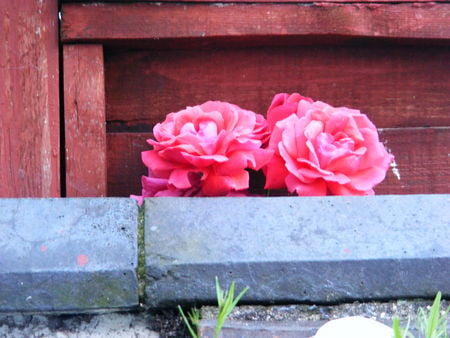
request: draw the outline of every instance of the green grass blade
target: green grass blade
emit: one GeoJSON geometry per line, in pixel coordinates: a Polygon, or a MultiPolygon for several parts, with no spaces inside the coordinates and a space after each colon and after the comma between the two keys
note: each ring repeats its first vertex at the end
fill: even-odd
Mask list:
{"type": "Polygon", "coordinates": [[[238,302],[249,288],[247,287],[242,291],[239,294],[236,299],[234,299],[235,291],[235,282],[233,281],[230,285],[228,289],[224,292],[220,289],[220,285],[216,276],[216,289],[218,297],[218,303],[219,307],[218,311],[216,326],[214,334],[214,338],[218,337],[227,318],[237,304],[238,302]]]}
{"type": "Polygon", "coordinates": [[[429,311],[425,311],[424,309],[420,308],[417,314],[417,327],[422,337],[427,338],[448,338],[447,323],[447,315],[450,310],[450,306],[442,315],[440,307],[442,294],[438,292],[429,311]]]}
{"type": "Polygon", "coordinates": [[[225,294],[225,300],[223,308],[225,312],[223,312],[227,315],[230,311],[231,313],[233,301],[235,288],[235,282],[232,282],[228,290],[225,294]]]}
{"type": "Polygon", "coordinates": [[[427,316],[423,308],[419,308],[417,313],[416,324],[418,330],[423,337],[426,337],[426,333],[427,329],[426,325],[427,323],[427,316]]]}
{"type": "Polygon", "coordinates": [[[403,330],[402,331],[403,338],[414,338],[414,335],[413,334],[409,332],[410,323],[411,321],[409,317],[408,320],[408,321],[405,329],[403,330]]]}
{"type": "Polygon", "coordinates": [[[223,299],[224,295],[219,283],[218,277],[216,275],[215,279],[216,289],[216,295],[219,308],[220,307],[221,307],[223,303],[223,299]]]}
{"type": "Polygon", "coordinates": [[[189,322],[189,321],[185,315],[180,305],[178,305],[178,309],[182,317],[184,322],[187,327],[190,334],[191,334],[192,338],[198,338],[197,334],[192,327],[189,322]]]}
{"type": "Polygon", "coordinates": [[[403,338],[400,327],[399,320],[398,318],[394,318],[393,320],[393,324],[394,338],[403,338]]]}
{"type": "Polygon", "coordinates": [[[427,330],[426,331],[426,338],[434,338],[435,332],[438,326],[440,313],[441,292],[438,292],[436,296],[432,306],[430,310],[426,326],[427,330]]]}
{"type": "Polygon", "coordinates": [[[249,288],[247,285],[239,294],[234,301],[232,305],[233,309],[241,299],[249,289],[249,288]]]}
{"type": "Polygon", "coordinates": [[[437,337],[448,338],[448,335],[449,333],[447,329],[447,316],[450,311],[450,306],[449,306],[440,317],[440,319],[438,325],[437,337]]]}
{"type": "Polygon", "coordinates": [[[193,308],[188,314],[190,322],[197,328],[198,328],[200,320],[200,311],[195,308],[193,308]]]}
{"type": "Polygon", "coordinates": [[[414,336],[409,332],[410,320],[409,318],[407,323],[406,328],[402,329],[400,325],[400,322],[398,318],[394,318],[393,321],[393,326],[394,338],[414,338],[414,336]]]}

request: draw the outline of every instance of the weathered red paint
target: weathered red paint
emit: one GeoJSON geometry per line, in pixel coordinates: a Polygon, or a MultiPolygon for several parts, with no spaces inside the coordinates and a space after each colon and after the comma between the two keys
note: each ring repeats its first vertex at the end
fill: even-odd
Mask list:
{"type": "MultiPolygon", "coordinates": [[[[450,5],[446,3],[428,3],[370,4],[362,2],[354,4],[314,3],[307,6],[299,4],[260,4],[236,3],[227,5],[154,3],[112,4],[63,4],[62,40],[66,42],[97,42],[105,45],[106,120],[109,132],[107,136],[108,196],[126,196],[140,193],[140,176],[147,173],[139,154],[149,148],[145,140],[149,137],[152,126],[163,119],[167,113],[211,99],[226,100],[263,114],[275,93],[296,91],[337,106],[344,105],[362,110],[382,129],[381,138],[396,157],[400,178],[389,170],[386,180],[375,189],[378,194],[449,193],[448,141],[450,134],[448,108],[450,104],[448,79],[450,75],[450,5]],[[139,47],[139,52],[121,47],[139,47]]],[[[100,115],[91,118],[102,121],[100,115]]]]}
{"type": "MultiPolygon", "coordinates": [[[[440,128],[396,128],[381,130],[380,139],[395,156],[400,176],[400,181],[392,170],[388,171],[385,181],[375,188],[376,194],[421,194],[450,193],[448,182],[450,182],[450,171],[448,163],[448,141],[450,137],[450,128],[445,126],[440,128]]],[[[140,177],[147,174],[146,169],[141,160],[141,152],[150,149],[145,140],[151,137],[151,133],[108,133],[108,195],[113,196],[127,196],[131,194],[140,194],[141,188],[140,177]]]]}
{"type": "MultiPolygon", "coordinates": [[[[273,95],[279,92],[299,92],[316,100],[321,100],[336,106],[346,106],[362,110],[379,128],[397,127],[445,126],[449,124],[450,90],[450,47],[382,46],[303,46],[255,48],[226,48],[210,50],[178,50],[109,52],[105,54],[107,120],[124,122],[134,128],[146,128],[150,132],[153,125],[163,120],[168,113],[209,100],[225,100],[265,115],[273,95]]],[[[109,127],[123,132],[123,125],[110,122],[109,127]]]]}
{"type": "Polygon", "coordinates": [[[58,25],[57,17],[58,9],[57,0],[40,1],[36,0],[22,1],[0,0],[0,176],[0,197],[60,197],[59,104],[58,25]]]}
{"type": "Polygon", "coordinates": [[[101,45],[64,45],[64,91],[66,163],[66,193],[68,197],[95,197],[106,196],[106,141],[105,118],[104,75],[103,51],[101,45]]]}
{"type": "MultiPolygon", "coordinates": [[[[317,4],[338,3],[371,3],[372,6],[376,6],[378,4],[373,4],[374,0],[320,0],[320,2],[316,2],[317,4]]],[[[159,2],[206,2],[217,3],[217,0],[163,0],[159,2]]],[[[60,2],[65,3],[81,2],[86,3],[98,3],[98,0],[63,0],[60,2]]],[[[133,3],[137,0],[103,0],[102,3],[112,3],[116,2],[127,3],[133,3]]],[[[414,0],[414,2],[426,4],[428,2],[448,2],[448,0],[414,0]]],[[[284,0],[279,2],[287,3],[291,2],[298,3],[311,3],[311,0],[284,0]]],[[[222,0],[219,2],[224,3],[230,2],[233,3],[241,3],[239,2],[247,3],[250,1],[246,0],[222,0]]],[[[254,3],[275,2],[272,0],[253,0],[250,2],[254,3]]],[[[392,0],[378,0],[375,2],[380,3],[378,2],[384,3],[382,2],[392,3],[392,0]]],[[[396,2],[412,2],[409,0],[399,0],[396,2]]]]}
{"type": "Polygon", "coordinates": [[[83,254],[81,254],[77,256],[77,264],[81,267],[83,267],[87,265],[88,261],[88,256],[83,254]]]}
{"type": "Polygon", "coordinates": [[[389,38],[440,39],[450,40],[450,5],[432,3],[418,6],[413,3],[389,4],[355,4],[313,3],[308,5],[290,4],[211,4],[135,3],[131,4],[63,4],[62,38],[64,42],[79,41],[96,41],[104,43],[148,39],[199,39],[251,37],[251,38],[277,36],[275,37],[298,36],[308,38],[312,36],[327,37],[327,36],[389,38]]]}

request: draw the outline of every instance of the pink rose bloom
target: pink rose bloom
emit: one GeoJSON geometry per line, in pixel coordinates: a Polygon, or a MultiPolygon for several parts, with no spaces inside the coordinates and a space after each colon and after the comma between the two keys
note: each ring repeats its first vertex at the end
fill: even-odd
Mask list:
{"type": "Polygon", "coordinates": [[[296,114],[301,100],[311,103],[313,103],[312,98],[304,97],[297,93],[291,94],[281,93],[276,95],[275,95],[270,106],[268,110],[267,118],[267,122],[271,130],[273,130],[275,123],[286,118],[292,114],[296,114]]]}
{"type": "MultiPolygon", "coordinates": [[[[193,187],[186,189],[177,189],[168,183],[168,179],[154,177],[150,169],[149,172],[149,176],[144,176],[141,178],[142,188],[142,196],[134,195],[129,196],[136,200],[139,206],[143,205],[144,198],[153,197],[205,197],[201,189],[201,184],[200,175],[193,173],[188,177],[193,187]]],[[[234,192],[230,192],[225,196],[230,197],[241,197],[248,196],[248,193],[245,189],[244,191],[234,192]]]]}
{"type": "Polygon", "coordinates": [[[269,132],[264,117],[229,103],[216,101],[209,101],[201,105],[187,108],[176,113],[169,113],[164,122],[158,124],[153,128],[155,140],[151,139],[147,142],[153,146],[153,150],[142,152],[143,163],[149,168],[149,176],[142,179],[144,197],[157,196],[225,196],[248,189],[249,185],[249,175],[246,169],[258,170],[270,161],[273,151],[261,148],[262,144],[268,140],[269,132]]]}
{"type": "Polygon", "coordinates": [[[278,189],[287,188],[291,193],[295,192],[299,195],[306,196],[341,195],[374,195],[373,187],[384,179],[387,171],[393,158],[379,141],[378,134],[376,128],[368,118],[358,110],[349,109],[344,107],[336,108],[319,101],[314,102],[308,98],[304,98],[297,94],[276,94],[268,113],[268,120],[273,129],[268,147],[274,151],[273,159],[264,169],[266,176],[266,189],[278,189]]]}

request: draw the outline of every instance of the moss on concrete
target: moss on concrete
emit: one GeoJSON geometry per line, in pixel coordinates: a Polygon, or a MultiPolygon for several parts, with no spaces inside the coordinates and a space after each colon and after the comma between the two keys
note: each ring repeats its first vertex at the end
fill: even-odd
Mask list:
{"type": "Polygon", "coordinates": [[[137,271],[138,281],[139,301],[141,305],[146,304],[145,299],[146,275],[145,252],[145,228],[144,224],[145,216],[144,208],[142,206],[139,211],[138,218],[138,267],[137,271]]]}
{"type": "Polygon", "coordinates": [[[54,291],[57,304],[54,304],[57,308],[70,310],[75,309],[86,309],[105,309],[114,308],[121,304],[121,300],[125,299],[129,297],[129,293],[123,285],[123,281],[119,278],[111,278],[111,276],[100,273],[96,273],[90,276],[89,275],[89,280],[79,283],[77,288],[73,288],[73,286],[62,282],[54,291]]]}

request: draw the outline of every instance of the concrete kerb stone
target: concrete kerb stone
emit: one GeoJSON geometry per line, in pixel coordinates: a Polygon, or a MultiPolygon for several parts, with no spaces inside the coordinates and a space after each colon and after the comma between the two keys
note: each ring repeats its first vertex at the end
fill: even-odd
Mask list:
{"type": "Polygon", "coordinates": [[[243,303],[334,303],[356,300],[391,299],[418,297],[433,298],[439,289],[447,298],[450,294],[448,275],[450,268],[450,208],[448,195],[406,195],[398,196],[337,197],[304,198],[292,197],[262,198],[173,198],[145,199],[145,235],[147,278],[147,302],[150,307],[162,307],[180,304],[214,304],[216,299],[214,279],[217,275],[223,287],[236,280],[237,291],[246,286],[251,287],[243,299],[243,303]]]}
{"type": "MultiPolygon", "coordinates": [[[[407,297],[433,297],[438,289],[449,297],[448,272],[450,268],[450,220],[449,195],[412,195],[402,196],[300,198],[293,197],[261,198],[161,198],[147,199],[145,205],[146,305],[153,308],[195,303],[202,304],[215,303],[214,277],[218,276],[224,288],[232,281],[236,281],[238,290],[247,285],[251,288],[244,298],[246,303],[332,303],[351,300],[385,299],[407,297]]],[[[80,198],[76,199],[0,199],[0,313],[31,312],[79,313],[133,309],[139,306],[138,287],[138,209],[134,200],[126,198],[80,198]]]]}
{"type": "Polygon", "coordinates": [[[0,199],[0,312],[36,312],[81,313],[134,308],[138,306],[137,253],[137,223],[138,209],[135,202],[127,198],[70,198],[66,199],[0,199]]]}

